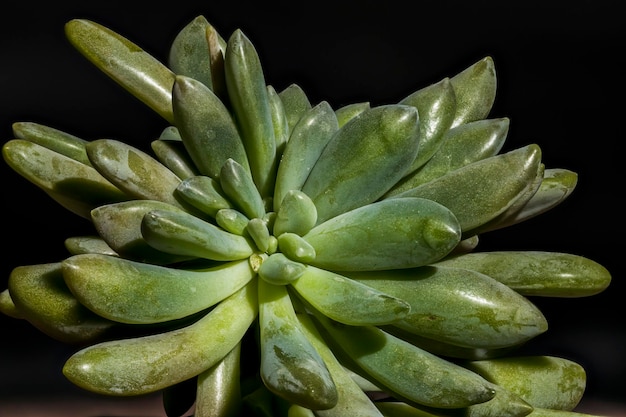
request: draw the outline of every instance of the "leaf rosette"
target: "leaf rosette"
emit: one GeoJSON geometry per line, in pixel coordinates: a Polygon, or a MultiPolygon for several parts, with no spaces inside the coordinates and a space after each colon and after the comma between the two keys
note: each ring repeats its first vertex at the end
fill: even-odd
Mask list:
{"type": "Polygon", "coordinates": [[[581,256],[543,252],[478,252],[479,234],[522,222],[557,206],[574,190],[578,176],[567,169],[545,167],[536,143],[501,153],[508,129],[508,118],[488,119],[496,93],[495,66],[488,56],[454,76],[418,90],[397,103],[374,106],[361,102],[335,109],[325,101],[313,105],[296,83],[278,91],[266,81],[256,49],[240,29],[225,40],[202,15],[183,28],[173,41],[166,65],[121,35],[92,21],[77,19],[66,23],[66,34],[72,45],[102,71],[157,113],[166,123],[149,152],[113,139],[85,140],[53,128],[30,122],[14,123],[15,138],[3,146],[3,158],[12,168],[70,211],[93,222],[94,235],[67,238],[68,258],[52,264],[15,267],[0,301],[3,313],[25,319],[53,338],[83,346],[66,363],[62,371],[70,381],[88,390],[108,395],[137,395],[162,390],[167,415],[179,415],[195,403],[197,416],[268,415],[319,416],[491,415],[522,416],[541,411],[571,413],[583,391],[585,375],[577,365],[557,359],[516,358],[515,350],[547,329],[546,319],[527,296],[582,297],[603,291],[611,280],[603,266],[581,256]],[[539,397],[554,399],[549,403],[524,394],[524,384],[532,385],[533,365],[545,363],[552,382],[539,397]],[[504,362],[529,374],[527,380],[512,381],[504,362]],[[577,388],[575,397],[564,391],[562,380],[577,388]],[[175,395],[184,388],[195,395],[175,395]]]}

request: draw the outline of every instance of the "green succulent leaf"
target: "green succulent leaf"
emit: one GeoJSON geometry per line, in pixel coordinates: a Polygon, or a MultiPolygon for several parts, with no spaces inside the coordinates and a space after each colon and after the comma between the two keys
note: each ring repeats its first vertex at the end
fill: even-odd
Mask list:
{"type": "Polygon", "coordinates": [[[605,267],[592,260],[578,255],[563,253],[543,251],[492,251],[469,253],[445,259],[433,265],[444,267],[463,268],[476,271],[489,276],[505,284],[521,294],[526,296],[579,297],[594,295],[607,288],[611,280],[611,274],[605,267]]]}
{"type": "Polygon", "coordinates": [[[145,152],[121,141],[110,139],[99,139],[89,143],[86,147],[89,158],[93,165],[106,179],[129,195],[139,199],[162,201],[177,206],[181,206],[173,193],[182,180],[157,160],[145,152]]]}
{"type": "Polygon", "coordinates": [[[225,195],[219,182],[211,177],[200,175],[185,178],[179,185],[176,190],[177,195],[183,200],[208,215],[215,218],[219,210],[232,208],[232,204],[225,195]]]}
{"type": "Polygon", "coordinates": [[[356,417],[383,417],[374,404],[352,377],[350,372],[340,363],[326,343],[309,315],[300,312],[297,316],[304,333],[307,338],[320,355],[327,367],[337,389],[337,402],[335,406],[329,409],[321,410],[315,410],[316,417],[343,417],[347,416],[356,417]]]}
{"type": "Polygon", "coordinates": [[[11,299],[20,315],[45,334],[59,341],[73,344],[91,342],[104,335],[113,327],[115,323],[94,313],[86,308],[72,293],[64,281],[60,262],[16,267],[9,276],[8,288],[11,299]]]}
{"type": "Polygon", "coordinates": [[[552,356],[516,356],[469,362],[463,365],[469,369],[479,374],[489,381],[502,387],[519,396],[533,407],[571,411],[577,406],[582,398],[586,385],[586,373],[582,366],[568,359],[552,356]]]}
{"type": "Polygon", "coordinates": [[[456,98],[456,112],[451,127],[478,120],[486,118],[494,105],[497,85],[496,71],[492,57],[487,56],[459,73],[450,79],[456,98]]]}
{"type": "Polygon", "coordinates": [[[75,385],[96,393],[123,396],[145,394],[159,390],[198,375],[216,364],[234,349],[257,316],[258,308],[256,279],[220,303],[212,310],[196,322],[186,327],[152,335],[108,341],[90,346],[76,352],[68,359],[63,368],[64,375],[75,385]]]}
{"type": "Polygon", "coordinates": [[[335,133],[322,152],[301,189],[315,202],[318,213],[318,224],[338,215],[376,200],[386,192],[404,175],[417,154],[418,113],[414,107],[401,105],[384,105],[363,112],[354,118],[335,133]]]}
{"type": "Polygon", "coordinates": [[[341,127],[353,118],[358,115],[362,113],[362,112],[371,109],[370,102],[361,102],[357,103],[348,104],[334,111],[338,121],[338,126],[341,127]]]}
{"type": "Polygon", "coordinates": [[[269,284],[263,280],[259,280],[259,309],[261,364],[260,372],[264,383],[270,391],[290,402],[311,409],[326,409],[334,407],[337,402],[337,392],[336,387],[326,365],[303,331],[298,320],[286,287],[269,284]]]}
{"type": "Polygon", "coordinates": [[[76,236],[67,238],[64,243],[66,248],[71,255],[94,253],[113,256],[118,256],[118,254],[107,244],[105,240],[98,236],[89,235],[91,236],[76,236]]]}
{"type": "Polygon", "coordinates": [[[314,315],[329,335],[347,356],[378,385],[386,392],[411,403],[440,408],[459,408],[487,401],[495,395],[491,384],[477,374],[423,350],[376,327],[370,326],[348,326],[333,321],[320,314],[314,315]]]}
{"type": "Polygon", "coordinates": [[[426,266],[416,269],[354,273],[346,274],[352,279],[396,297],[401,298],[410,304],[410,312],[392,325],[411,333],[451,344],[470,348],[493,349],[521,344],[546,331],[548,326],[547,322],[540,310],[527,299],[500,282],[486,275],[465,269],[426,266]],[[466,334],[473,334],[470,339],[466,334]]]}
{"type": "Polygon", "coordinates": [[[154,200],[132,200],[123,202],[99,206],[91,211],[91,219],[99,236],[106,242],[108,246],[121,256],[128,259],[150,263],[168,264],[190,259],[190,257],[167,253],[159,250],[148,244],[144,238],[141,230],[143,217],[153,210],[184,211],[179,208],[163,202],[154,200]]]}
{"type": "Polygon", "coordinates": [[[402,179],[387,195],[397,194],[425,183],[442,176],[454,170],[483,159],[497,155],[504,143],[508,131],[509,121],[506,117],[498,119],[487,119],[476,121],[461,125],[447,131],[442,137],[440,146],[428,161],[416,171],[402,179]]]}
{"type": "Polygon", "coordinates": [[[129,196],[124,192],[111,183],[92,167],[30,141],[22,139],[14,139],[5,143],[2,149],[4,160],[12,169],[40,188],[61,205],[70,211],[84,218],[89,218],[92,209],[105,204],[128,200],[129,196]]]}
{"type": "Polygon", "coordinates": [[[433,201],[419,198],[401,198],[384,200],[355,209],[324,222],[315,227],[302,237],[315,249],[316,257],[310,263],[316,267],[333,270],[379,270],[409,268],[428,264],[440,259],[447,254],[460,242],[460,228],[455,216],[445,207],[433,201]]]}
{"type": "Polygon", "coordinates": [[[156,249],[164,252],[187,257],[196,257],[219,261],[228,261],[244,259],[253,254],[254,248],[246,238],[228,232],[216,226],[183,211],[173,211],[156,209],[145,214],[141,223],[141,233],[146,242],[156,249]]]}
{"type": "Polygon", "coordinates": [[[248,159],[236,125],[229,111],[222,102],[210,89],[200,82],[189,77],[177,76],[173,89],[173,106],[174,116],[185,148],[201,174],[217,179],[226,160],[233,159],[240,164],[249,172],[248,159]],[[212,123],[207,123],[208,119],[212,123]]]}
{"type": "Polygon", "coordinates": [[[199,417],[234,417],[240,415],[241,408],[241,391],[240,382],[241,360],[241,342],[220,361],[212,367],[198,375],[194,414],[199,417]]]}
{"type": "Polygon", "coordinates": [[[465,235],[472,235],[468,232],[488,222],[503,212],[512,205],[535,179],[541,164],[541,150],[536,144],[527,146],[475,162],[457,169],[427,183],[393,196],[389,198],[419,197],[436,201],[451,210],[457,218],[465,235]]]}
{"type": "Polygon", "coordinates": [[[182,180],[199,174],[198,170],[195,166],[185,148],[183,142],[179,139],[162,139],[164,138],[151,141],[151,148],[158,160],[182,180]]]}
{"type": "Polygon", "coordinates": [[[282,102],[288,124],[288,131],[291,132],[300,119],[312,106],[306,94],[300,86],[292,83],[284,89],[277,93],[282,102]]]}
{"type": "Polygon", "coordinates": [[[545,169],[537,187],[533,187],[531,191],[532,195],[520,202],[521,204],[514,206],[515,210],[509,210],[496,218],[491,222],[481,227],[482,233],[488,231],[495,230],[510,226],[532,218],[554,208],[568,198],[575,188],[577,183],[578,175],[574,172],[566,169],[558,168],[552,168],[550,169],[545,169]]]}
{"type": "Polygon", "coordinates": [[[13,132],[18,139],[23,139],[40,145],[46,148],[75,160],[86,165],[91,165],[85,150],[86,140],[54,128],[33,122],[17,122],[12,125],[13,132]]]}
{"type": "Polygon", "coordinates": [[[93,254],[71,256],[62,263],[63,276],[67,285],[79,302],[101,316],[117,322],[136,324],[158,323],[183,318],[204,310],[218,303],[244,286],[255,276],[247,259],[222,264],[212,267],[194,270],[180,269],[142,263],[105,255],[93,254]]]}
{"type": "Polygon", "coordinates": [[[392,295],[379,288],[375,288],[338,274],[311,266],[307,266],[297,279],[290,284],[303,299],[325,315],[338,322],[351,325],[378,325],[391,323],[403,319],[409,312],[412,306],[397,295],[392,295]]]}
{"type": "Polygon", "coordinates": [[[249,160],[253,179],[260,193],[264,197],[272,196],[277,166],[276,142],[273,123],[271,106],[263,73],[258,55],[253,45],[241,30],[235,30],[228,41],[225,57],[225,66],[226,84],[230,101],[249,160]]]}
{"type": "Polygon", "coordinates": [[[409,170],[412,172],[420,167],[429,160],[439,147],[444,135],[452,125],[456,110],[456,98],[455,93],[449,78],[446,77],[441,81],[418,90],[401,100],[398,104],[410,105],[416,107],[420,118],[419,131],[418,153],[409,170]]]}
{"type": "Polygon", "coordinates": [[[114,31],[95,22],[85,19],[74,19],[66,23],[65,29],[66,37],[76,49],[98,68],[137,98],[169,122],[173,124],[172,103],[172,88],[175,78],[175,74],[163,64],[140,47],[114,31]]]}
{"type": "Polygon", "coordinates": [[[278,211],[286,194],[293,190],[301,190],[315,164],[334,133],[339,129],[337,119],[330,105],[325,101],[307,110],[300,115],[299,121],[293,128],[289,140],[286,145],[278,168],[273,198],[274,210],[278,211]]]}
{"type": "Polygon", "coordinates": [[[176,36],[171,45],[168,58],[168,64],[174,73],[192,78],[201,82],[209,88],[213,90],[213,73],[216,69],[212,57],[215,52],[211,50],[212,46],[210,39],[212,35],[217,38],[218,51],[221,52],[226,48],[226,43],[204,16],[197,16],[182,29],[176,36]]]}

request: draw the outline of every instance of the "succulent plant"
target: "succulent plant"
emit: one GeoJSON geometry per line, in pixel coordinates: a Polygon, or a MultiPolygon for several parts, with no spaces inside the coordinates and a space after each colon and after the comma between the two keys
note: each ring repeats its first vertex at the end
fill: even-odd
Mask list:
{"type": "Polygon", "coordinates": [[[8,165],[64,207],[94,224],[94,235],[66,238],[67,258],[56,262],[15,267],[0,298],[0,312],[27,321],[49,336],[77,347],[62,371],[75,385],[100,394],[127,396],[161,391],[167,416],[182,415],[194,405],[195,416],[437,416],[574,417],[587,380],[582,366],[566,358],[520,354],[520,347],[547,330],[547,321],[531,297],[586,297],[606,290],[612,276],[602,265],[579,255],[541,251],[480,251],[479,235],[528,220],[562,203],[576,187],[577,174],[567,169],[545,167],[537,143],[501,153],[509,128],[508,118],[488,118],[496,95],[496,74],[493,60],[488,56],[456,74],[409,94],[397,103],[374,106],[364,101],[333,109],[328,102],[311,103],[303,89],[294,83],[279,92],[266,82],[256,48],[240,29],[225,38],[201,15],[182,28],[171,44],[167,66],[124,37],[95,22],[79,18],[66,23],[66,35],[78,52],[166,120],[161,133],[150,145],[150,152],[114,139],[87,140],[33,121],[13,124],[14,138],[3,145],[3,156],[8,165]]]}

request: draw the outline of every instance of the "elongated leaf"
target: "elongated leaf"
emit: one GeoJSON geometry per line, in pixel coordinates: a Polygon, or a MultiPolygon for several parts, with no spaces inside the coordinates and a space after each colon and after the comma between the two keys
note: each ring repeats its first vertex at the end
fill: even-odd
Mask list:
{"type": "Polygon", "coordinates": [[[411,94],[400,101],[399,104],[411,105],[417,108],[420,117],[418,154],[408,171],[413,171],[417,169],[430,159],[440,146],[442,138],[452,124],[456,110],[456,97],[449,78],[445,78],[441,81],[423,88],[411,94]]]}
{"type": "Polygon", "coordinates": [[[17,122],[12,125],[13,131],[17,138],[30,141],[82,163],[86,165],[91,165],[85,150],[86,140],[54,128],[40,124],[31,122],[17,122]]]}
{"type": "Polygon", "coordinates": [[[486,401],[494,397],[494,391],[488,382],[475,373],[416,347],[373,326],[353,326],[343,325],[332,321],[320,314],[315,315],[324,328],[350,359],[372,378],[383,390],[403,400],[413,403],[440,408],[459,408],[486,401]]]}
{"type": "Polygon", "coordinates": [[[444,256],[457,245],[460,239],[460,229],[455,216],[443,206],[430,200],[414,198],[401,198],[385,200],[352,210],[316,226],[303,237],[315,250],[317,256],[309,263],[318,267],[333,270],[378,270],[415,267],[434,262],[444,256]]]}
{"type": "Polygon", "coordinates": [[[568,359],[552,356],[513,356],[509,357],[469,362],[463,365],[481,375],[486,379],[508,390],[517,395],[534,407],[570,411],[576,407],[582,398],[586,385],[586,373],[582,366],[568,359]]]}
{"type": "Polygon", "coordinates": [[[213,71],[215,70],[212,58],[211,44],[209,42],[209,34],[211,34],[219,39],[218,43],[222,52],[225,49],[226,43],[204,16],[197,16],[182,29],[177,35],[171,45],[168,57],[168,62],[171,69],[177,74],[193,78],[201,82],[209,88],[213,90],[213,71]]]}
{"type": "Polygon", "coordinates": [[[611,274],[606,268],[594,261],[578,255],[563,253],[543,251],[491,251],[469,253],[449,258],[435,264],[437,266],[463,268],[480,272],[501,282],[526,296],[579,297],[594,295],[604,290],[610,284],[611,274]]]}
{"type": "Polygon", "coordinates": [[[40,188],[61,205],[72,212],[82,217],[89,219],[91,210],[100,205],[128,200],[129,196],[110,182],[91,166],[82,163],[37,144],[23,139],[13,139],[4,144],[2,150],[4,159],[10,167],[29,181],[40,188]]]}
{"type": "Polygon", "coordinates": [[[487,56],[459,73],[450,79],[456,98],[456,111],[454,120],[451,127],[470,122],[486,118],[491,110],[495,99],[497,84],[496,73],[494,63],[492,58],[487,56]]]}
{"type": "Polygon", "coordinates": [[[309,110],[312,106],[306,94],[298,84],[291,84],[284,89],[278,92],[279,97],[283,103],[283,105],[287,119],[289,131],[291,132],[300,119],[303,114],[309,110]]]}
{"type": "Polygon", "coordinates": [[[249,172],[248,158],[234,121],[229,111],[222,102],[210,89],[200,82],[188,77],[178,76],[174,85],[173,94],[173,104],[174,114],[181,137],[188,152],[201,174],[217,179],[226,160],[230,158],[235,160],[249,172]]]}
{"type": "Polygon", "coordinates": [[[259,279],[259,312],[261,359],[261,377],[266,387],[275,394],[291,403],[312,409],[325,409],[332,408],[337,402],[337,392],[331,376],[322,358],[303,332],[300,325],[285,286],[271,285],[259,279]]]}
{"type": "Polygon", "coordinates": [[[337,119],[329,104],[324,101],[314,107],[303,112],[300,116],[299,121],[293,128],[289,140],[286,145],[278,168],[274,193],[274,208],[277,212],[287,192],[294,190],[301,190],[306,180],[326,145],[338,128],[337,119]]]}
{"type": "Polygon", "coordinates": [[[171,92],[174,81],[176,75],[164,65],[137,45],[110,29],[86,19],[73,19],[66,24],[65,29],[66,36],[72,45],[92,63],[137,98],[169,122],[173,123],[171,92]]]}
{"type": "Polygon", "coordinates": [[[84,343],[93,341],[102,336],[113,327],[115,323],[94,313],[83,306],[72,293],[64,281],[60,262],[15,267],[9,276],[8,287],[11,298],[21,316],[45,334],[64,343],[84,343]]]}
{"type": "Polygon", "coordinates": [[[141,199],[162,201],[172,205],[181,206],[174,195],[174,191],[181,181],[175,174],[150,155],[132,146],[120,141],[109,139],[100,139],[90,142],[86,147],[88,156],[96,169],[108,180],[129,195],[141,199]]]}
{"type": "Polygon", "coordinates": [[[367,110],[355,117],[335,133],[322,152],[301,189],[315,202],[318,213],[318,224],[347,211],[375,201],[391,188],[406,172],[417,154],[418,115],[415,107],[400,105],[386,105],[367,110]]]}
{"type": "Polygon", "coordinates": [[[122,257],[138,261],[160,264],[167,264],[189,259],[191,257],[167,253],[154,248],[147,243],[143,237],[141,227],[143,218],[149,211],[158,210],[182,211],[182,209],[160,201],[150,200],[132,200],[118,203],[105,205],[98,207],[91,212],[91,218],[98,233],[111,248],[122,257]]]}
{"type": "Polygon", "coordinates": [[[264,76],[258,55],[253,45],[241,30],[235,30],[228,41],[225,57],[225,71],[228,94],[240,131],[243,143],[248,156],[253,179],[259,191],[263,197],[272,197],[277,165],[276,143],[271,108],[264,76]]]}
{"type": "Polygon", "coordinates": [[[521,148],[478,161],[455,170],[443,176],[424,184],[391,197],[391,199],[409,197],[419,197],[436,201],[451,210],[457,218],[464,233],[489,221],[503,212],[514,203],[536,177],[539,168],[541,164],[541,151],[537,145],[528,145],[521,148]]]}
{"type": "Polygon", "coordinates": [[[311,318],[305,314],[296,314],[305,335],[320,355],[327,367],[337,389],[337,394],[338,398],[335,406],[329,409],[315,411],[316,417],[382,417],[381,414],[365,393],[353,379],[347,369],[342,366],[324,340],[311,318]]]}
{"type": "Polygon", "coordinates": [[[81,303],[99,315],[114,321],[137,324],[142,323],[157,323],[186,317],[215,305],[247,284],[255,274],[247,260],[237,261],[199,270],[186,270],[147,264],[99,254],[85,254],[71,257],[63,261],[63,276],[68,286],[81,303]]]}
{"type": "Polygon", "coordinates": [[[200,417],[235,417],[240,415],[241,408],[240,367],[241,342],[221,360],[222,361],[198,375],[195,403],[194,415],[200,417]]]}
{"type": "Polygon", "coordinates": [[[214,225],[185,212],[180,212],[165,210],[154,210],[147,213],[144,217],[141,224],[141,234],[149,245],[161,251],[183,256],[197,257],[219,261],[227,261],[244,259],[253,254],[254,248],[247,239],[241,236],[227,232],[214,225]]]}
{"type": "Polygon", "coordinates": [[[179,329],[153,335],[103,342],[83,349],[70,356],[63,368],[63,373],[75,385],[96,393],[112,395],[139,395],[157,391],[197,375],[218,363],[236,346],[257,316],[258,305],[256,280],[252,280],[249,284],[226,299],[195,323],[179,329]],[[160,371],[155,373],[155,366],[160,371]]]}
{"type": "Polygon", "coordinates": [[[410,304],[410,314],[392,325],[420,336],[464,347],[473,348],[496,349],[520,344],[546,331],[548,326],[545,318],[538,308],[525,298],[505,285],[486,275],[465,269],[451,268],[422,267],[408,270],[350,273],[346,274],[357,281],[393,296],[401,298],[410,304]]]}
{"type": "Polygon", "coordinates": [[[499,119],[485,119],[461,125],[449,130],[443,135],[439,148],[423,166],[406,177],[386,195],[393,195],[418,186],[469,164],[498,154],[505,141],[510,121],[506,118],[499,119]]]}
{"type": "Polygon", "coordinates": [[[151,148],[160,162],[169,169],[182,180],[199,174],[199,171],[198,171],[186,150],[183,143],[180,139],[157,139],[151,143],[151,148]]]}
{"type": "Polygon", "coordinates": [[[379,287],[375,288],[338,274],[311,266],[307,266],[301,276],[295,281],[290,284],[301,296],[322,313],[336,321],[351,325],[375,325],[392,323],[405,318],[411,309],[410,305],[396,294],[395,296],[387,293],[379,287]]]}

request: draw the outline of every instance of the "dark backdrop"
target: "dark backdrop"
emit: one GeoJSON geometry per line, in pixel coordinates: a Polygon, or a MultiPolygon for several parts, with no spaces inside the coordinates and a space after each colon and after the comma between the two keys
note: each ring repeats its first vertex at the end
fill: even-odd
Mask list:
{"type": "MultiPolygon", "coordinates": [[[[181,0],[170,2],[67,2],[15,2],[0,15],[0,137],[3,142],[12,138],[11,122],[33,120],[88,139],[115,138],[146,149],[166,123],[102,74],[67,43],[62,27],[71,17],[92,19],[126,36],[163,61],[176,32],[198,15],[203,14],[225,38],[237,27],[246,33],[259,52],[267,82],[279,90],[294,82],[301,86],[314,104],[325,99],[334,107],[358,101],[369,101],[374,105],[395,102],[419,88],[453,75],[489,54],[494,59],[498,78],[498,93],[491,117],[509,117],[512,121],[504,151],[537,142],[542,148],[545,166],[569,168],[579,173],[578,188],[560,207],[524,224],[483,236],[481,248],[554,250],[587,256],[610,269],[614,280],[607,291],[597,296],[577,299],[535,299],[550,323],[549,331],[532,342],[538,352],[568,357],[582,364],[588,371],[587,402],[608,401],[624,403],[626,368],[623,351],[626,334],[622,320],[624,312],[624,253],[623,186],[624,96],[624,28],[617,1],[584,1],[554,4],[540,1],[506,2],[385,1],[247,2],[239,1],[205,2],[181,0]]],[[[91,231],[89,224],[65,211],[1,163],[3,242],[0,282],[2,290],[13,266],[56,261],[64,257],[63,239],[91,231]]],[[[71,350],[39,334],[28,324],[2,316],[0,320],[0,400],[24,391],[53,392],[72,388],[60,375],[60,366],[71,350]]]]}

